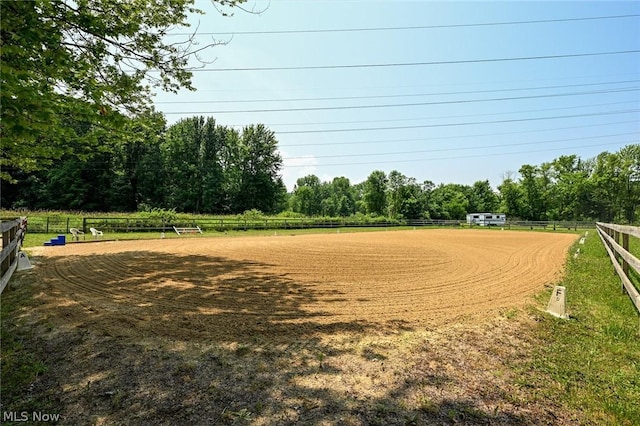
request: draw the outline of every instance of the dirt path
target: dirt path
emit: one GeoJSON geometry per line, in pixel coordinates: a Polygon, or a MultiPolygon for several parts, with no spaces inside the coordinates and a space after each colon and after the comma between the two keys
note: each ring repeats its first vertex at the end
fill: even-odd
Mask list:
{"type": "Polygon", "coordinates": [[[561,234],[471,230],[419,230],[415,231],[287,236],[109,242],[46,248],[43,252],[45,260],[38,273],[59,295],[59,302],[66,305],[66,321],[103,328],[109,335],[154,334],[175,338],[201,338],[231,341],[254,336],[295,336],[398,324],[413,326],[427,322],[482,315],[527,303],[529,296],[558,279],[568,246],[576,239],[575,235],[561,234]]]}

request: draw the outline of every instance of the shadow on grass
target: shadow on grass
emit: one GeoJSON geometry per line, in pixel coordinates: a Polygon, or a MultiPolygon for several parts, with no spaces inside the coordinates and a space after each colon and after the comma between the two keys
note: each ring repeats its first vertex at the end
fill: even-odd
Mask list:
{"type": "Polygon", "coordinates": [[[543,419],[502,410],[499,391],[479,397],[463,393],[455,398],[435,396],[466,385],[445,370],[433,371],[424,366],[430,355],[428,350],[406,360],[393,360],[394,352],[361,344],[369,335],[412,331],[405,323],[393,323],[385,327],[365,320],[331,321],[330,304],[346,303],[340,291],[321,291],[312,283],[300,283],[284,275],[270,273],[270,265],[205,256],[169,256],[150,251],[87,257],[47,259],[25,284],[9,291],[2,300],[12,308],[3,311],[3,331],[21,343],[11,356],[19,362],[19,354],[32,353],[49,367],[29,378],[11,382],[11,388],[5,389],[5,382],[20,366],[12,363],[12,372],[4,368],[5,354],[13,349],[3,346],[3,411],[33,410],[45,406],[62,414],[61,424],[211,425],[216,424],[312,425],[337,424],[368,425],[485,424],[539,424],[543,419]]]}

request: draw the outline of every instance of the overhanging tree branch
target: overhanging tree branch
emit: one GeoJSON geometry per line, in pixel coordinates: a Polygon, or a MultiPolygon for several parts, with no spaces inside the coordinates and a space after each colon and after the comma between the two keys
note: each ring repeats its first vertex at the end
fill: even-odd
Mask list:
{"type": "MultiPolygon", "coordinates": [[[[176,43],[164,43],[164,36],[174,27],[188,27],[187,16],[191,13],[201,13],[194,5],[194,0],[158,0],[154,2],[135,0],[116,2],[109,0],[34,0],[30,1],[0,1],[0,58],[2,65],[0,100],[0,132],[3,139],[2,164],[14,167],[18,170],[36,170],[49,163],[42,158],[56,159],[68,150],[64,141],[77,140],[80,147],[84,137],[88,146],[94,144],[89,133],[77,133],[73,127],[75,117],[88,121],[90,126],[116,128],[128,117],[150,111],[151,97],[150,85],[173,92],[183,87],[192,89],[188,62],[191,57],[201,61],[199,53],[220,43],[209,43],[201,47],[196,44],[193,35],[176,43]]],[[[235,7],[246,0],[213,0],[224,7],[235,7]]],[[[11,178],[3,172],[2,179],[11,178]]]]}

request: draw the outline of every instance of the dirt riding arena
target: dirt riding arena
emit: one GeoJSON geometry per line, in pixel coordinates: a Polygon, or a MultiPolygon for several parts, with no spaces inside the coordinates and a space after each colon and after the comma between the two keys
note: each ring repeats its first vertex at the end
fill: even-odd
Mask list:
{"type": "Polygon", "coordinates": [[[316,335],[392,324],[412,326],[427,322],[476,317],[531,302],[529,297],[558,279],[569,247],[576,239],[576,235],[490,230],[410,230],[390,232],[286,235],[227,238],[194,238],[73,244],[42,249],[44,259],[38,273],[67,306],[66,321],[72,325],[100,328],[108,335],[156,335],[179,339],[204,339],[225,342],[248,340],[257,335],[268,338],[316,335]]]}
{"type": "Polygon", "coordinates": [[[8,297],[23,297],[20,309],[8,319],[16,339],[48,369],[27,386],[28,400],[19,395],[11,399],[15,411],[31,410],[23,401],[44,401],[64,419],[59,424],[138,425],[368,425],[486,424],[499,425],[579,424],[575,413],[538,397],[537,391],[520,385],[512,365],[523,362],[531,348],[540,345],[525,332],[538,320],[535,313],[517,308],[533,301],[531,297],[559,279],[569,248],[578,235],[490,230],[431,230],[348,233],[230,237],[203,237],[68,244],[62,247],[42,247],[31,252],[36,268],[16,279],[8,297]]]}

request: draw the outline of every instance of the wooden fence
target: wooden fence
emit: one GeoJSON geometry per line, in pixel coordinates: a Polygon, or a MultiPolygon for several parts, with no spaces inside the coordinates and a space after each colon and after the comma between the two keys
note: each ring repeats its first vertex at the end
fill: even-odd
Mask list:
{"type": "MultiPolygon", "coordinates": [[[[158,218],[122,217],[45,217],[31,216],[29,220],[29,232],[36,233],[61,233],[68,234],[71,227],[77,228],[88,234],[91,227],[107,232],[170,232],[174,227],[194,227],[198,226],[204,231],[265,230],[324,228],[371,227],[395,227],[400,226],[423,227],[470,227],[464,220],[432,220],[426,219],[412,220],[404,219],[392,220],[381,218],[257,218],[250,219],[240,218],[182,218],[164,222],[158,218]]],[[[593,229],[596,222],[566,221],[509,221],[501,228],[508,229],[541,229],[554,230],[569,229],[573,230],[582,229],[593,229]]]]}
{"type": "Polygon", "coordinates": [[[2,234],[2,250],[0,256],[1,269],[0,272],[0,293],[3,291],[16,268],[18,263],[18,258],[17,254],[22,244],[27,228],[27,220],[25,216],[17,219],[2,222],[0,227],[2,234]]]}
{"type": "Polygon", "coordinates": [[[610,224],[597,222],[597,231],[612,261],[614,267],[622,281],[622,288],[629,296],[640,315],[640,294],[638,290],[630,279],[629,270],[630,266],[636,273],[640,274],[640,260],[629,252],[629,236],[640,238],[640,227],[610,224]]]}

